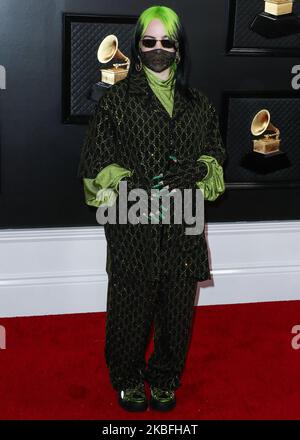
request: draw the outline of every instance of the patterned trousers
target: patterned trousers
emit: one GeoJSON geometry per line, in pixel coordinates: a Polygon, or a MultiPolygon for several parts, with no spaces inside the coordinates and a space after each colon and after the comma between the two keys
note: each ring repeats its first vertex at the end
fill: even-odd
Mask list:
{"type": "Polygon", "coordinates": [[[196,279],[184,278],[174,281],[163,279],[149,282],[137,279],[131,282],[126,282],[118,277],[111,275],[108,282],[105,357],[112,385],[115,390],[125,389],[144,380],[153,385],[163,388],[177,389],[181,384],[180,380],[184,367],[191,334],[191,328],[197,284],[196,279]],[[152,322],[154,326],[154,349],[146,366],[145,353],[149,341],[152,322]]]}

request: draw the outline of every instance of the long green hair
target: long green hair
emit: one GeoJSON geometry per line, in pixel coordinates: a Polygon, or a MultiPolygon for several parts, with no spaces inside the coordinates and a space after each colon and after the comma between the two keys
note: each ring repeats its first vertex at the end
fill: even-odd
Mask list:
{"type": "Polygon", "coordinates": [[[166,30],[166,34],[170,39],[174,39],[178,41],[178,48],[180,56],[180,62],[176,66],[175,72],[176,86],[180,92],[189,98],[191,98],[188,88],[189,88],[189,81],[190,61],[188,43],[183,25],[175,11],[169,7],[163,6],[151,6],[143,11],[140,15],[137,22],[133,38],[131,42],[131,60],[129,74],[135,73],[135,65],[139,63],[139,42],[150,22],[154,19],[159,19],[163,24],[166,30]]]}

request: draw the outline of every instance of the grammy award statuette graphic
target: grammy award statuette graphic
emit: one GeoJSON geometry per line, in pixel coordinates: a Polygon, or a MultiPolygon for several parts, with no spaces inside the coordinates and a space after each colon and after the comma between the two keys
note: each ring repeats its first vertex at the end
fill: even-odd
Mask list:
{"type": "Polygon", "coordinates": [[[130,58],[123,54],[119,47],[118,39],[116,35],[110,34],[103,39],[97,50],[97,58],[99,62],[105,64],[114,61],[111,67],[103,68],[100,69],[100,81],[92,86],[89,100],[90,99],[97,102],[105,94],[106,90],[118,82],[126,78],[128,74],[130,65],[130,58]]]}
{"type": "Polygon", "coordinates": [[[270,112],[266,109],[262,109],[256,113],[251,123],[251,133],[256,137],[252,140],[253,144],[252,151],[242,158],[241,166],[257,173],[261,174],[265,174],[279,170],[290,166],[290,163],[286,153],[280,150],[281,143],[280,134],[280,130],[271,123],[271,119],[270,112]]]}
{"type": "Polygon", "coordinates": [[[250,29],[264,37],[269,38],[276,38],[291,35],[296,33],[300,33],[300,17],[296,15],[293,11],[294,0],[264,0],[264,11],[258,14],[253,20],[250,25],[250,29]]]}

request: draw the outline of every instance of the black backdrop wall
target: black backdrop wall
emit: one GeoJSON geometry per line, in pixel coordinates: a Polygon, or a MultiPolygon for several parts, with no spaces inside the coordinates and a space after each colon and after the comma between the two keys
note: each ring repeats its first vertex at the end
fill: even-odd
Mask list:
{"type": "MultiPolygon", "coordinates": [[[[0,0],[0,64],[5,66],[7,71],[7,90],[0,92],[0,135],[1,151],[0,228],[77,226],[96,225],[95,209],[85,206],[81,182],[76,176],[80,149],[87,125],[65,124],[61,123],[62,67],[62,13],[139,15],[142,10],[157,2],[138,0],[0,0]]],[[[181,1],[167,1],[163,4],[174,8],[181,17],[185,25],[189,39],[193,65],[191,83],[206,93],[221,113],[221,98],[223,90],[274,91],[291,91],[292,67],[300,62],[298,57],[239,56],[226,56],[226,44],[228,20],[228,0],[186,0],[181,1]]],[[[214,203],[206,202],[206,218],[207,222],[295,219],[300,218],[300,187],[275,188],[228,188],[223,196],[214,203]]]]}

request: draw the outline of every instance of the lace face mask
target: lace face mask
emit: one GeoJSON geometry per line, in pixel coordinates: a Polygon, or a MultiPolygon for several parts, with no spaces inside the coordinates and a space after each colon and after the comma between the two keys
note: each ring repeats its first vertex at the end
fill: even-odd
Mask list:
{"type": "Polygon", "coordinates": [[[142,63],[147,67],[152,70],[156,72],[161,72],[166,69],[172,65],[175,59],[176,55],[176,51],[172,52],[162,49],[155,49],[150,51],[140,51],[140,55],[142,63]]]}

